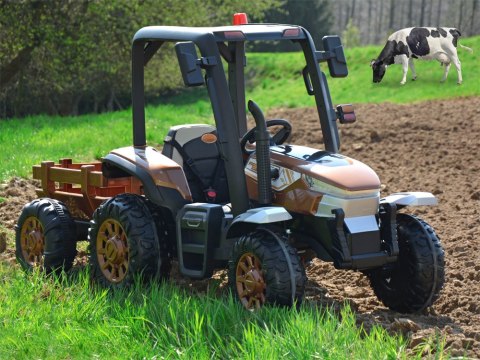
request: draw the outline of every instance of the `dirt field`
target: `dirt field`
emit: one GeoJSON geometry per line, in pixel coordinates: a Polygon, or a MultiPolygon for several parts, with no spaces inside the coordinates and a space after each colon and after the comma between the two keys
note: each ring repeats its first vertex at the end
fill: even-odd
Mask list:
{"type": "MultiPolygon", "coordinates": [[[[368,329],[374,324],[381,325],[391,332],[400,332],[411,337],[411,347],[420,344],[436,334],[446,338],[446,346],[453,356],[465,355],[480,359],[480,125],[480,97],[473,98],[442,101],[430,101],[412,105],[374,104],[356,106],[357,124],[341,126],[342,153],[370,165],[379,175],[382,181],[382,195],[402,191],[430,191],[438,197],[440,206],[411,210],[433,226],[440,238],[445,249],[446,267],[446,282],[440,298],[432,308],[420,315],[405,315],[387,310],[375,297],[364,276],[356,272],[335,270],[331,265],[316,260],[308,269],[307,302],[338,307],[347,301],[357,313],[358,322],[368,329]]],[[[294,129],[292,143],[321,148],[321,136],[315,111],[311,109],[280,109],[269,114],[268,118],[284,118],[290,120],[294,129]]],[[[12,230],[22,205],[35,197],[32,182],[13,178],[0,192],[6,201],[0,204],[0,222],[12,230]]],[[[211,281],[191,282],[174,274],[178,282],[201,293],[214,282],[220,282],[220,291],[224,290],[225,278],[224,273],[220,272],[211,281]]],[[[13,249],[8,247],[1,257],[13,259],[13,249]]],[[[0,240],[6,236],[0,233],[0,240]]]]}

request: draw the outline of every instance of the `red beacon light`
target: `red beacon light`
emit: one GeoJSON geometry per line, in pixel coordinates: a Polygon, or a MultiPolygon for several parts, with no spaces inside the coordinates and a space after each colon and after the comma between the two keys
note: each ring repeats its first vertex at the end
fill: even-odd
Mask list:
{"type": "Polygon", "coordinates": [[[235,13],[233,16],[233,25],[239,25],[248,24],[247,14],[245,13],[235,13]]]}

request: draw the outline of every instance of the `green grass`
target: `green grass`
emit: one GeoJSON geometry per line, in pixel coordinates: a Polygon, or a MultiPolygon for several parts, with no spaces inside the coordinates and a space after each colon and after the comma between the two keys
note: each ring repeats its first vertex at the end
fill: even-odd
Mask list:
{"type": "Polygon", "coordinates": [[[73,278],[56,280],[37,273],[26,274],[0,262],[0,359],[116,358],[183,358],[187,359],[230,358],[253,359],[304,359],[385,358],[394,359],[405,356],[405,340],[398,337],[389,337],[383,328],[375,327],[368,333],[357,327],[354,315],[347,305],[339,314],[312,306],[304,306],[298,311],[281,308],[267,308],[255,313],[245,311],[230,297],[219,299],[210,295],[192,296],[169,284],[163,286],[153,285],[148,288],[137,286],[130,292],[109,292],[105,290],[93,290],[89,284],[88,276],[82,271],[73,278]]]}

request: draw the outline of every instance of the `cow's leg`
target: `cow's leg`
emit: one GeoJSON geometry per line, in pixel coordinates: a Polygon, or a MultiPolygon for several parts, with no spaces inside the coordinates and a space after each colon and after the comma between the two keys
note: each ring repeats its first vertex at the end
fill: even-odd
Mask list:
{"type": "Polygon", "coordinates": [[[458,76],[457,84],[462,84],[463,78],[462,80],[461,66],[460,59],[459,61],[458,56],[456,56],[452,58],[452,61],[456,68],[458,76]]]}
{"type": "Polygon", "coordinates": [[[406,83],[406,79],[408,70],[408,64],[409,62],[407,56],[403,55],[398,57],[401,59],[399,59],[402,65],[403,75],[402,82],[401,80],[400,84],[403,85],[406,83]]]}
{"type": "Polygon", "coordinates": [[[453,63],[455,66],[457,71],[458,77],[457,83],[460,85],[460,83],[461,85],[463,80],[462,77],[461,68],[461,64],[457,54],[456,48],[454,47],[450,47],[452,48],[446,49],[446,54],[448,57],[450,61],[449,62],[453,63]]]}
{"type": "Polygon", "coordinates": [[[417,77],[414,65],[413,58],[409,58],[408,60],[408,64],[412,73],[412,79],[413,81],[416,80],[417,77]]]}
{"type": "Polygon", "coordinates": [[[451,64],[449,61],[448,63],[444,63],[445,67],[443,76],[441,80],[441,82],[445,82],[447,78],[448,74],[451,64]]]}

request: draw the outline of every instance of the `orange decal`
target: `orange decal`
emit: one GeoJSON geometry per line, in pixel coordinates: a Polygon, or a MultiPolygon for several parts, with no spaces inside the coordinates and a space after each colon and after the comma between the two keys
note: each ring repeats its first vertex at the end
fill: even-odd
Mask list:
{"type": "Polygon", "coordinates": [[[201,136],[201,140],[205,143],[210,144],[215,143],[217,140],[217,136],[214,134],[210,133],[206,133],[201,136]]]}

